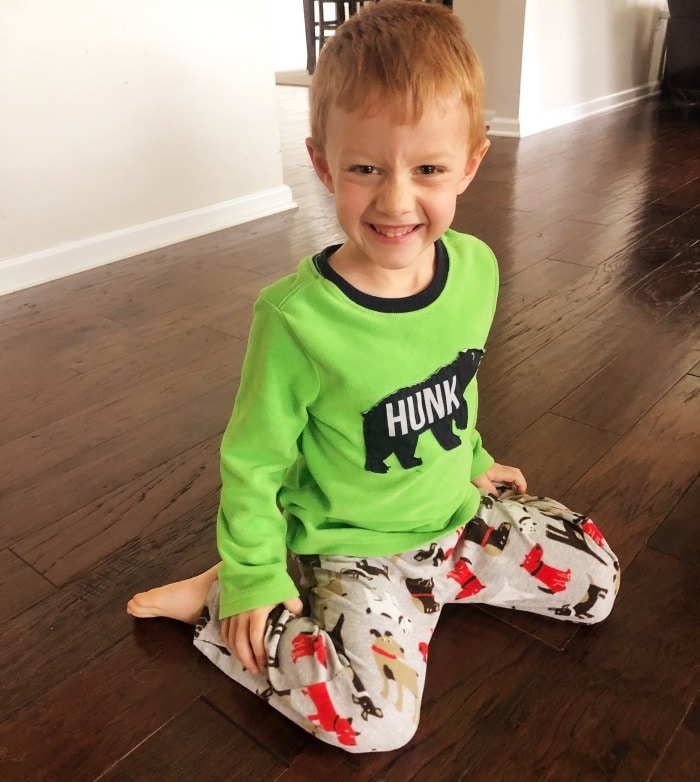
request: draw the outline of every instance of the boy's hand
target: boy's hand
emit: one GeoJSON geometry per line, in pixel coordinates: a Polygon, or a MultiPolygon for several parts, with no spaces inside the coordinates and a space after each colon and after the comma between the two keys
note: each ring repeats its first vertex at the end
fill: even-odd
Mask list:
{"type": "Polygon", "coordinates": [[[495,463],[491,468],[481,475],[471,481],[477,488],[484,489],[489,493],[497,497],[501,493],[495,485],[496,483],[505,484],[510,484],[517,494],[524,494],[527,488],[527,483],[522,473],[518,468],[502,465],[495,463]]]}
{"type": "MultiPolygon", "coordinates": [[[[221,634],[224,642],[234,656],[238,658],[248,671],[257,675],[267,664],[267,655],[263,644],[267,618],[275,606],[271,605],[255,609],[225,618],[221,621],[221,634]]],[[[294,615],[300,616],[303,610],[303,606],[300,598],[296,597],[283,602],[284,607],[294,615]]]]}

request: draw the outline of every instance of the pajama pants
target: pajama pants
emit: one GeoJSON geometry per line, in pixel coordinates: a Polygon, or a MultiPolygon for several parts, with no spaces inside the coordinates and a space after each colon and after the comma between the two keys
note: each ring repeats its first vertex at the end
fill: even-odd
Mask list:
{"type": "Polygon", "coordinates": [[[603,620],[612,608],[619,581],[619,563],[592,520],[576,515],[554,500],[504,493],[499,499],[484,494],[477,514],[467,525],[420,549],[388,557],[294,556],[300,569],[299,586],[306,608],[304,615],[296,618],[280,605],[270,614],[265,639],[269,665],[261,674],[251,675],[223,644],[218,620],[219,584],[215,581],[195,634],[194,644],[228,676],[259,695],[287,717],[323,741],[355,753],[397,749],[411,739],[418,725],[429,644],[443,605],[450,603],[473,603],[517,609],[588,625],[603,620]]]}

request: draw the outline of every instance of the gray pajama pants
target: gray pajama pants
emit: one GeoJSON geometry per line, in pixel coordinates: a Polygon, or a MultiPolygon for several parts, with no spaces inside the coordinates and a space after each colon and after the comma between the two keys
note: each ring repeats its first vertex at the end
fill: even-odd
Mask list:
{"type": "Polygon", "coordinates": [[[443,605],[450,603],[478,603],[523,610],[555,618],[587,624],[603,620],[611,611],[619,581],[619,563],[594,523],[550,499],[521,496],[506,492],[498,500],[485,494],[476,516],[465,526],[421,549],[390,557],[298,556],[300,590],[308,610],[297,618],[280,606],[271,613],[265,639],[269,665],[262,674],[251,675],[223,644],[218,619],[219,583],[213,584],[203,616],[195,631],[195,645],[228,676],[259,695],[290,719],[325,742],[353,752],[387,751],[409,742],[417,727],[425,678],[428,647],[443,605]]]}

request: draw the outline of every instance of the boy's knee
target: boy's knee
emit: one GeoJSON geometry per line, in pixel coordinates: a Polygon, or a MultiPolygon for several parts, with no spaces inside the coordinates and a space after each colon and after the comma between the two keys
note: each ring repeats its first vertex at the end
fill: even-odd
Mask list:
{"type": "Polygon", "coordinates": [[[594,610],[588,614],[584,620],[585,624],[592,625],[600,623],[607,619],[611,612],[615,601],[615,595],[611,594],[598,604],[594,610]]]}
{"type": "Polygon", "coordinates": [[[613,608],[619,588],[620,580],[620,570],[618,561],[614,559],[608,566],[599,568],[594,574],[589,575],[590,584],[587,592],[580,604],[576,607],[579,618],[586,624],[597,624],[607,619],[613,608]]]}
{"type": "Polygon", "coordinates": [[[410,719],[404,719],[400,717],[389,719],[385,717],[366,724],[355,724],[355,743],[351,745],[345,745],[340,748],[352,753],[357,754],[364,753],[387,752],[398,750],[410,742],[415,735],[418,725],[410,719]]]}

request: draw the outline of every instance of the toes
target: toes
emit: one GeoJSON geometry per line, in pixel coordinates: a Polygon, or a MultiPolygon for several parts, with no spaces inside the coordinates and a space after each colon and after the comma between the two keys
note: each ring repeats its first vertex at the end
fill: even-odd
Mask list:
{"type": "Polygon", "coordinates": [[[139,618],[143,618],[151,616],[151,612],[146,605],[143,604],[143,594],[137,594],[127,603],[127,613],[139,618]]]}

